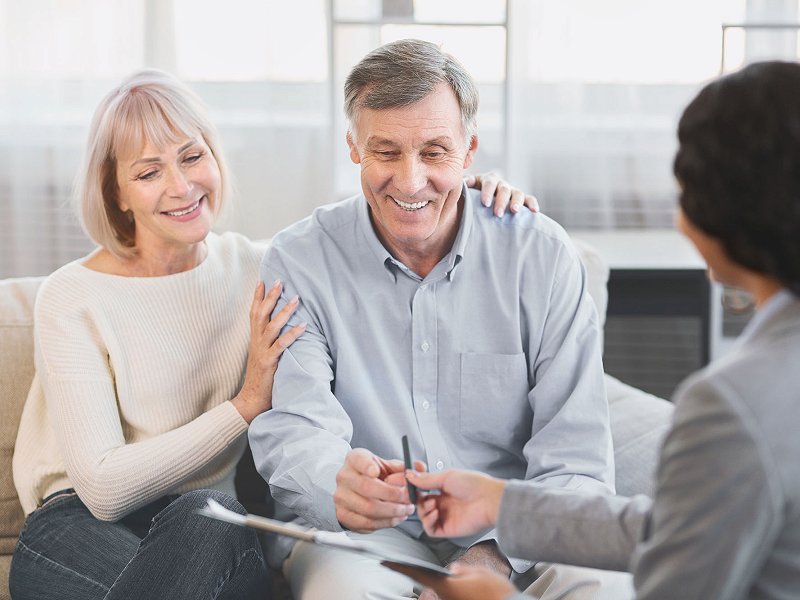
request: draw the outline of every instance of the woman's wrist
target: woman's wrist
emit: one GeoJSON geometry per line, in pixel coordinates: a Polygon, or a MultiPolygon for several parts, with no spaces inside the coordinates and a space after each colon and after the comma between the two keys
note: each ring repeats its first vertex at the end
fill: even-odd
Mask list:
{"type": "Polygon", "coordinates": [[[255,403],[247,400],[241,391],[230,401],[248,425],[264,410],[259,410],[255,403]]]}
{"type": "Polygon", "coordinates": [[[503,496],[507,483],[505,480],[492,478],[487,484],[485,497],[486,517],[489,522],[495,527],[499,516],[499,511],[503,496]]]}

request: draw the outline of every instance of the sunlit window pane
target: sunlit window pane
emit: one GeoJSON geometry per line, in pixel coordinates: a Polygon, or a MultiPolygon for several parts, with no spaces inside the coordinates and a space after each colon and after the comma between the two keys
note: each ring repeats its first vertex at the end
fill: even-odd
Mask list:
{"type": "Polygon", "coordinates": [[[721,22],[741,20],[744,16],[745,0],[672,0],[668,2],[652,0],[617,0],[613,2],[598,2],[594,0],[538,0],[528,3],[517,3],[531,27],[527,34],[526,44],[528,49],[520,59],[525,62],[528,77],[540,81],[610,82],[617,83],[676,83],[700,81],[714,76],[719,72],[721,41],[721,22]]]}
{"type": "Polygon", "coordinates": [[[797,61],[800,56],[800,26],[791,24],[780,26],[761,27],[753,25],[736,27],[730,26],[725,29],[723,47],[724,51],[723,62],[723,70],[727,73],[738,69],[749,63],[766,60],[784,60],[797,61]]]}
{"type": "Polygon", "coordinates": [[[0,75],[28,79],[54,79],[115,78],[136,68],[142,63],[144,43],[144,21],[142,4],[137,0],[120,0],[113,2],[102,0],[30,0],[26,2],[7,0],[0,4],[0,50],[4,55],[0,60],[0,75]]]}
{"type": "Polygon", "coordinates": [[[505,20],[506,6],[505,0],[414,0],[414,15],[416,20],[421,21],[452,23],[470,22],[475,23],[501,23],[505,20]]]}
{"type": "Polygon", "coordinates": [[[334,18],[339,21],[365,22],[385,20],[443,23],[475,23],[500,24],[504,22],[506,13],[506,0],[334,0],[334,18]]]}
{"type": "Polygon", "coordinates": [[[264,3],[251,0],[227,0],[224,5],[217,0],[175,0],[175,38],[177,70],[180,76],[192,80],[241,81],[271,80],[276,81],[324,81],[327,77],[327,44],[324,0],[298,0],[264,3]]]}

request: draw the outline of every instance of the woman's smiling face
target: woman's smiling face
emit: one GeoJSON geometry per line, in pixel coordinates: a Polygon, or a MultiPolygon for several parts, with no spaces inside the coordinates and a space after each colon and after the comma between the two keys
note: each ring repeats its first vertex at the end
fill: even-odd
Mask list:
{"type": "Polygon", "coordinates": [[[135,246],[138,251],[150,254],[171,253],[204,241],[211,230],[217,215],[217,201],[221,183],[220,173],[215,157],[200,135],[171,143],[159,149],[148,142],[135,155],[120,157],[117,162],[118,201],[120,209],[131,214],[135,223],[135,246]]]}

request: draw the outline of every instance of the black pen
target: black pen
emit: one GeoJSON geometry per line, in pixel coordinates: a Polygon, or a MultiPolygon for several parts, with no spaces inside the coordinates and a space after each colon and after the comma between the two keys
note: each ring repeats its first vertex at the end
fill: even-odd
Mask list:
{"type": "MultiPolygon", "coordinates": [[[[413,470],[413,466],[411,460],[408,438],[406,435],[402,435],[402,441],[405,470],[413,470]]],[[[411,504],[417,505],[417,491],[415,486],[409,482],[406,477],[407,488],[411,504]]]]}

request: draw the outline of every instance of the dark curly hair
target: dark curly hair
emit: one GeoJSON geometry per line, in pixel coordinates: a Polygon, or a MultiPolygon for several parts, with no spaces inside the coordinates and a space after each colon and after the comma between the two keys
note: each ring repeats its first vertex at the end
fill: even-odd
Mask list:
{"type": "Polygon", "coordinates": [[[732,260],[753,271],[775,278],[796,295],[800,296],[800,63],[771,61],[754,64],[708,84],[686,108],[680,120],[678,129],[679,147],[674,163],[674,172],[682,187],[680,205],[685,215],[696,227],[719,240],[732,260]]]}

